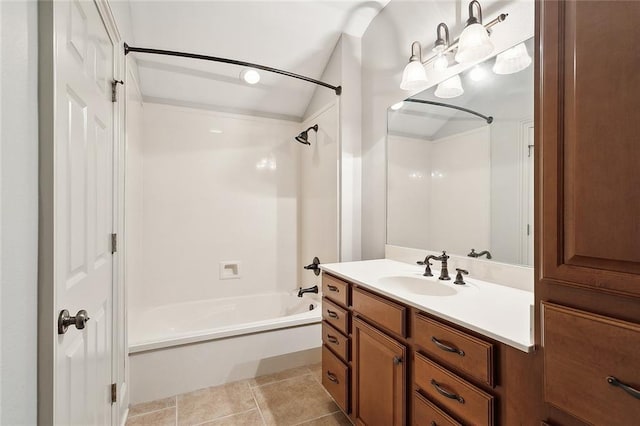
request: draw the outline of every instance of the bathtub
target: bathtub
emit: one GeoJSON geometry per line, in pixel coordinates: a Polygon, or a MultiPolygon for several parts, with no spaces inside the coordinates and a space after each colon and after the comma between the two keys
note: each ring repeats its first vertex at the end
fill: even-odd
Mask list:
{"type": "Polygon", "coordinates": [[[202,388],[276,372],[296,366],[319,362],[321,342],[321,313],[318,294],[306,294],[300,299],[294,292],[282,292],[230,298],[212,299],[166,305],[144,309],[130,309],[129,317],[130,400],[132,404],[154,400],[202,388]]]}

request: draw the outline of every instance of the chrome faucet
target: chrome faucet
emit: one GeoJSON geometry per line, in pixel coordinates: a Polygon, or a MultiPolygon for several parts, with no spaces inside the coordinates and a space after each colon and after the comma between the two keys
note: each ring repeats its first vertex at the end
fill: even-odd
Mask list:
{"type": "Polygon", "coordinates": [[[303,294],[308,293],[313,293],[318,294],[319,290],[317,285],[315,285],[315,286],[307,288],[304,288],[300,287],[297,296],[299,297],[303,297],[303,294]]]}
{"type": "Polygon", "coordinates": [[[470,253],[466,256],[474,258],[482,257],[485,254],[487,259],[492,259],[492,257],[491,253],[487,250],[482,251],[480,252],[476,252],[475,249],[472,248],[470,253]]]}

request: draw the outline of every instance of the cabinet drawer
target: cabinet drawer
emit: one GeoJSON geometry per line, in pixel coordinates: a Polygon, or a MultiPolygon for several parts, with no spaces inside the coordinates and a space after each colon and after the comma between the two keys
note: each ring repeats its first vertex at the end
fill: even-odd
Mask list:
{"type": "Polygon", "coordinates": [[[420,426],[463,426],[437,407],[418,392],[416,391],[413,398],[413,426],[420,426]]]}
{"type": "Polygon", "coordinates": [[[354,311],[391,332],[406,338],[406,308],[400,305],[380,297],[359,288],[352,288],[352,304],[354,311]]]}
{"type": "Polygon", "coordinates": [[[337,404],[345,413],[349,413],[349,368],[325,346],[322,347],[322,384],[331,395],[337,404]]]}
{"type": "Polygon", "coordinates": [[[493,345],[455,329],[440,323],[425,316],[415,313],[414,318],[412,335],[416,344],[420,345],[429,355],[445,362],[452,366],[493,387],[494,380],[493,375],[493,345]]]}
{"type": "Polygon", "coordinates": [[[349,285],[345,282],[339,279],[325,273],[323,273],[322,282],[322,290],[323,296],[329,298],[333,301],[345,307],[349,305],[348,295],[349,285]]]}
{"type": "Polygon", "coordinates": [[[348,311],[331,302],[327,298],[323,298],[322,303],[322,315],[323,319],[336,328],[345,334],[348,334],[348,318],[349,314],[348,311]]]}
{"type": "Polygon", "coordinates": [[[322,324],[322,339],[324,344],[331,349],[344,361],[347,362],[349,358],[349,338],[333,327],[324,321],[322,324]]]}
{"type": "Polygon", "coordinates": [[[416,352],[414,367],[414,381],[423,393],[443,407],[465,423],[476,425],[493,425],[493,397],[416,352]]]}
{"type": "Polygon", "coordinates": [[[544,395],[547,402],[591,424],[627,425],[640,418],[640,393],[632,397],[633,389],[627,389],[629,393],[621,386],[616,386],[617,382],[610,383],[612,377],[640,392],[640,369],[638,365],[640,350],[640,325],[543,302],[543,333],[542,344],[544,348],[544,395]]]}

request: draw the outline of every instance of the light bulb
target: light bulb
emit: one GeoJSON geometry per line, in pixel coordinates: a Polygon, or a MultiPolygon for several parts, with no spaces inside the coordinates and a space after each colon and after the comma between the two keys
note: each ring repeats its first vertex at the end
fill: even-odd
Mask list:
{"type": "Polygon", "coordinates": [[[505,51],[497,55],[495,63],[493,67],[493,72],[497,74],[512,74],[523,70],[529,66],[532,62],[532,60],[528,53],[527,49],[524,43],[520,43],[512,48],[505,51]]]}
{"type": "Polygon", "coordinates": [[[479,66],[475,66],[470,72],[469,74],[469,78],[473,81],[478,82],[482,80],[486,77],[486,72],[483,68],[479,66]]]}
{"type": "Polygon", "coordinates": [[[404,102],[402,101],[397,103],[396,103],[391,106],[390,108],[395,111],[400,109],[404,106],[404,102]]]}
{"type": "Polygon", "coordinates": [[[420,61],[416,59],[417,60],[412,60],[405,66],[400,87],[403,90],[409,90],[411,91],[424,88],[427,82],[427,76],[424,67],[420,61]]]}
{"type": "Polygon", "coordinates": [[[452,98],[460,96],[464,93],[464,90],[459,75],[456,75],[446,80],[438,85],[434,93],[435,96],[441,98],[452,98]]]}
{"type": "Polygon", "coordinates": [[[493,51],[494,46],[490,39],[487,31],[484,26],[478,23],[474,23],[467,26],[463,31],[459,39],[457,51],[455,55],[455,60],[459,63],[470,63],[478,61],[488,56],[493,51]]]}
{"type": "Polygon", "coordinates": [[[256,70],[252,69],[247,69],[242,71],[240,75],[243,80],[247,83],[252,85],[257,84],[260,80],[260,75],[256,70]]]}

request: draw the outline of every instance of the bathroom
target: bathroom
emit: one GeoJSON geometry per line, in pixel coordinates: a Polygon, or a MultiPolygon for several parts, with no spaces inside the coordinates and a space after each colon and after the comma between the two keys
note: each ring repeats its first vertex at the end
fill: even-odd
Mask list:
{"type": "Polygon", "coordinates": [[[254,425],[630,425],[640,414],[640,267],[638,171],[639,89],[637,41],[640,3],[629,1],[439,0],[247,1],[20,0],[0,2],[1,255],[0,424],[157,425],[209,424],[254,425]],[[34,321],[25,321],[25,312],[36,312],[34,321]]]}

